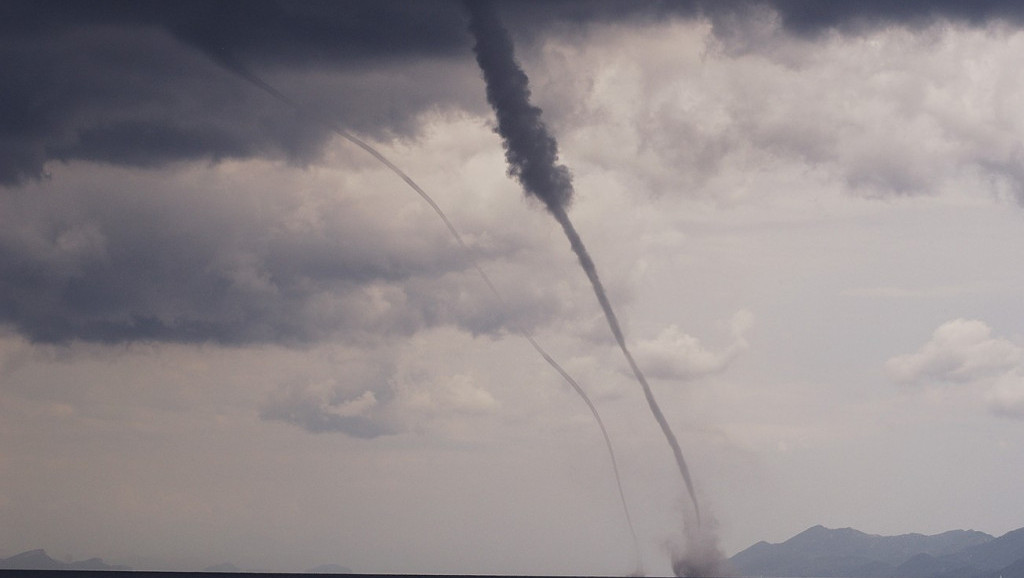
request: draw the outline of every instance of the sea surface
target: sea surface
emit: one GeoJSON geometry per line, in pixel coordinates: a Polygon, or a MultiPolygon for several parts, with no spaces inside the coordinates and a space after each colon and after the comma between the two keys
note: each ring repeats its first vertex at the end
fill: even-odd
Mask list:
{"type": "Polygon", "coordinates": [[[500,578],[496,575],[455,575],[433,574],[362,574],[348,573],[344,574],[306,573],[282,573],[216,572],[137,571],[127,570],[111,571],[107,570],[0,570],[0,578],[302,578],[306,577],[315,578],[341,577],[348,578],[386,578],[391,577],[412,578],[422,576],[432,578],[445,578],[449,575],[453,578],[500,578]]]}
{"type": "Polygon", "coordinates": [[[0,570],[0,578],[293,578],[314,577],[319,578],[332,577],[359,578],[386,578],[391,577],[412,578],[422,576],[432,578],[445,578],[449,576],[453,578],[501,578],[496,575],[471,575],[415,574],[368,574],[280,573],[216,572],[135,571],[83,570],[0,570]]]}

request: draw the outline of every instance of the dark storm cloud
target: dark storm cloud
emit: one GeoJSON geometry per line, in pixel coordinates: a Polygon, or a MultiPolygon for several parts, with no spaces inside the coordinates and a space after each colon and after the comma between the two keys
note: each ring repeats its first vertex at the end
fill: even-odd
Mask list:
{"type": "MultiPolygon", "coordinates": [[[[81,159],[138,166],[155,166],[180,160],[268,157],[285,157],[300,163],[314,159],[330,133],[322,125],[298,118],[292,110],[275,105],[217,68],[241,64],[261,74],[283,74],[303,92],[302,102],[315,107],[346,128],[377,136],[414,134],[418,113],[437,106],[473,107],[481,104],[449,79],[415,78],[414,88],[403,83],[404,63],[468,62],[470,45],[458,3],[441,0],[430,2],[368,1],[335,2],[194,0],[176,1],[8,1],[0,7],[0,146],[0,185],[11,186],[42,175],[45,161],[81,159]],[[319,87],[302,73],[325,69],[344,71],[354,82],[319,87]]],[[[770,3],[790,30],[809,31],[852,23],[885,21],[910,22],[941,15],[976,22],[998,17],[1020,20],[1024,10],[1018,2],[933,0],[918,2],[774,0],[770,3]]],[[[566,31],[566,26],[706,14],[714,19],[764,3],[729,0],[722,2],[599,2],[559,1],[503,4],[511,29],[526,41],[566,31]]]]}
{"type": "Polygon", "coordinates": [[[8,1],[3,9],[4,21],[0,29],[6,36],[39,36],[95,27],[160,28],[206,51],[262,62],[309,65],[312,60],[317,64],[350,65],[382,58],[448,54],[460,51],[466,44],[457,5],[444,1],[411,3],[394,0],[356,0],[347,2],[268,0],[182,0],[174,3],[157,0],[94,0],[85,2],[70,0],[8,1]]]}
{"type": "MultiPolygon", "coordinates": [[[[75,339],[110,343],[139,340],[236,343],[313,341],[329,334],[409,333],[420,327],[455,321],[476,334],[502,330],[503,324],[485,298],[444,304],[437,299],[462,280],[455,261],[394,245],[351,242],[351,222],[327,239],[320,236],[272,236],[273,217],[217,206],[217,195],[198,190],[153,189],[152,182],[105,183],[90,191],[73,182],[50,183],[26,196],[25,186],[44,175],[45,162],[85,160],[107,165],[159,168],[172,162],[280,157],[302,164],[316,158],[335,125],[380,137],[415,132],[415,117],[424,110],[465,98],[446,61],[464,59],[471,83],[477,82],[460,7],[444,2],[85,2],[7,2],[0,6],[0,175],[3,229],[0,239],[0,321],[34,341],[59,342],[75,339]],[[267,77],[328,124],[274,100],[232,73],[243,66],[267,77]],[[397,304],[384,313],[374,313],[365,289],[373,284],[397,304]]],[[[513,314],[527,327],[550,305],[527,303],[513,314]]]]}
{"type": "MultiPolygon", "coordinates": [[[[778,11],[785,26],[791,30],[804,31],[815,31],[825,28],[892,23],[905,24],[926,23],[936,18],[947,18],[975,23],[981,23],[991,19],[998,18],[1019,22],[1024,18],[1024,5],[1014,0],[982,0],[967,2],[956,0],[907,0],[903,1],[879,0],[853,0],[845,2],[831,2],[816,0],[772,0],[766,3],[778,11]]],[[[735,2],[734,6],[752,5],[757,3],[735,2]]]]}
{"type": "MultiPolygon", "coordinates": [[[[402,249],[398,238],[369,241],[350,235],[361,228],[351,221],[323,234],[281,234],[287,213],[265,214],[253,210],[252,199],[224,208],[215,191],[153,187],[154,182],[107,182],[92,190],[70,180],[27,192],[23,186],[44,175],[45,162],[83,160],[112,165],[155,168],[177,161],[284,158],[300,164],[317,157],[332,128],[270,98],[224,68],[242,62],[286,76],[302,102],[348,127],[378,135],[412,132],[415,115],[453,97],[459,87],[424,60],[455,50],[465,36],[459,14],[446,26],[443,5],[367,2],[332,3],[220,2],[43,2],[6,2],[0,8],[0,173],[3,230],[0,234],[0,321],[34,341],[59,342],[76,339],[111,343],[140,340],[235,343],[312,341],[338,332],[352,337],[412,332],[465,314],[468,329],[484,333],[501,327],[482,313],[433,304],[434,295],[444,295],[460,266],[445,242],[434,256],[425,240],[402,249]],[[375,311],[366,289],[371,286],[396,303],[386,312],[375,311]],[[316,70],[343,70],[342,79],[325,86],[316,70]],[[416,60],[413,73],[401,68],[406,60],[416,60]],[[433,78],[414,90],[405,83],[433,78]]],[[[276,193],[251,191],[253,199],[276,193]]]]}
{"type": "MultiPolygon", "coordinates": [[[[0,8],[0,143],[0,185],[12,186],[42,175],[45,162],[81,159],[115,164],[150,167],[181,160],[269,157],[283,157],[301,163],[314,159],[330,133],[322,124],[298,117],[292,109],[275,104],[225,71],[242,67],[270,80],[277,74],[288,81],[273,83],[304,105],[348,129],[377,137],[414,134],[417,115],[429,108],[480,105],[474,93],[429,67],[430,63],[462,62],[473,65],[460,5],[444,0],[412,2],[370,0],[337,2],[252,0],[104,1],[43,0],[6,2],[0,8]],[[318,86],[316,71],[344,72],[344,80],[318,86]]],[[[521,31],[540,36],[552,23],[616,20],[650,11],[655,4],[553,2],[517,7],[512,10],[521,31]]]]}
{"type": "Polygon", "coordinates": [[[6,2],[0,12],[0,121],[0,184],[14,185],[42,175],[45,161],[80,159],[135,166],[156,166],[180,160],[268,157],[284,157],[303,163],[315,157],[331,131],[271,101],[225,72],[222,65],[236,62],[289,73],[301,81],[301,73],[325,68],[344,69],[355,79],[373,72],[376,95],[365,88],[327,95],[318,94],[316,85],[302,85],[307,97],[346,125],[371,134],[411,133],[414,117],[424,109],[454,98],[452,89],[442,84],[401,91],[401,74],[393,69],[401,61],[430,59],[464,51],[465,38],[457,11],[448,15],[444,4],[369,2],[322,3],[230,2],[50,2],[6,2]]]}
{"type": "Polygon", "coordinates": [[[5,153],[0,165],[0,183],[11,185],[40,175],[45,161],[80,159],[132,166],[157,166],[181,160],[287,156],[297,160],[310,157],[328,135],[327,131],[299,120],[289,111],[277,110],[226,75],[199,52],[182,48],[173,38],[155,29],[94,28],[64,30],[52,35],[0,40],[0,62],[5,90],[0,94],[0,150],[5,153]]]}
{"type": "Polygon", "coordinates": [[[1013,22],[1024,22],[1024,5],[1015,0],[984,0],[965,2],[958,0],[852,0],[844,2],[833,2],[818,0],[656,0],[633,2],[570,0],[550,0],[526,3],[510,1],[498,2],[509,25],[518,35],[528,39],[539,33],[547,33],[561,26],[597,22],[647,21],[671,17],[690,17],[704,15],[712,18],[767,7],[778,13],[784,26],[795,32],[814,32],[830,28],[855,28],[859,26],[927,23],[936,18],[946,18],[978,24],[995,19],[1003,19],[1013,22]]]}

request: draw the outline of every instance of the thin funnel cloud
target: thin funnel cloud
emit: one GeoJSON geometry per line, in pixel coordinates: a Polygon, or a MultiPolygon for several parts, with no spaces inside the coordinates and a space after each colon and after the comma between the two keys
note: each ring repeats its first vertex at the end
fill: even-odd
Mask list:
{"type": "Polygon", "coordinates": [[[486,84],[487,97],[498,118],[498,131],[504,142],[510,175],[519,181],[527,193],[540,199],[562,228],[590,282],[610,328],[633,373],[641,386],[650,409],[671,448],[693,505],[698,527],[700,523],[700,510],[690,473],[678,442],[654,397],[646,378],[627,347],[620,325],[598,275],[595,265],[566,211],[574,192],[568,168],[558,163],[557,143],[541,120],[541,110],[530,103],[530,93],[527,76],[515,60],[512,40],[489,3],[466,0],[463,4],[470,16],[469,27],[475,39],[474,50],[486,84]]]}
{"type": "MultiPolygon", "coordinates": [[[[491,279],[477,261],[471,257],[471,251],[449,218],[432,197],[407,174],[374,147],[327,119],[317,118],[335,133],[361,148],[379,161],[400,178],[426,202],[440,219],[463,251],[470,256],[471,264],[501,307],[501,311],[508,311],[507,303],[491,279]]],[[[572,388],[587,406],[600,430],[608,453],[625,519],[630,532],[639,573],[640,560],[638,540],[625,496],[618,464],[610,437],[598,410],[583,388],[539,343],[529,330],[508,318],[513,330],[523,336],[533,348],[572,388]]],[[[231,57],[218,53],[214,58],[221,65],[302,114],[309,116],[310,112],[231,57]]]]}

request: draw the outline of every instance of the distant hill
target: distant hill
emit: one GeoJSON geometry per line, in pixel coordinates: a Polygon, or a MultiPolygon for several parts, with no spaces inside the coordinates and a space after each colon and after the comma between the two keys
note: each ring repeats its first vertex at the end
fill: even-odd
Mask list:
{"type": "Polygon", "coordinates": [[[1016,572],[1016,576],[1024,578],[1024,527],[982,544],[938,556],[925,554],[918,555],[908,560],[897,568],[897,573],[904,578],[954,578],[964,576],[981,578],[991,574],[1008,578],[1016,572]]]}
{"type": "Polygon", "coordinates": [[[956,530],[935,535],[909,534],[893,536],[870,535],[851,528],[835,529],[814,526],[780,544],[758,543],[732,557],[729,561],[736,573],[742,576],[771,576],[835,578],[839,577],[868,578],[997,578],[1024,578],[1024,527],[997,538],[978,531],[956,530]]]}
{"type": "Polygon", "coordinates": [[[1024,559],[1021,559],[1008,566],[997,571],[991,572],[982,578],[1024,578],[1024,559]]]}
{"type": "MultiPolygon", "coordinates": [[[[51,558],[42,548],[28,551],[6,558],[0,559],[0,570],[26,570],[119,571],[131,571],[132,567],[121,565],[109,565],[99,558],[92,558],[87,560],[64,562],[51,558]]],[[[336,564],[326,564],[306,570],[305,574],[353,574],[352,570],[348,567],[336,564]]],[[[201,572],[210,573],[259,573],[261,572],[238,567],[230,563],[222,563],[204,568],[201,572]]]]}
{"type": "Polygon", "coordinates": [[[70,562],[62,562],[49,557],[43,549],[38,549],[25,552],[0,560],[0,569],[5,570],[91,570],[128,571],[131,567],[116,565],[108,565],[99,558],[92,558],[87,560],[70,562]]]}

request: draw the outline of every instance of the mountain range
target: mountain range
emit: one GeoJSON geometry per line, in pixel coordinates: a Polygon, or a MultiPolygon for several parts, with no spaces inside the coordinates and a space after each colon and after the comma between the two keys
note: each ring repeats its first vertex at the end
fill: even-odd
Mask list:
{"type": "MultiPolygon", "coordinates": [[[[132,567],[121,565],[114,565],[106,564],[101,558],[93,558],[86,560],[62,562],[52,558],[41,548],[20,553],[7,558],[0,559],[0,570],[68,570],[109,571],[131,571],[132,567]]],[[[304,574],[352,574],[352,569],[336,564],[328,564],[319,566],[306,570],[304,574]]],[[[259,571],[247,570],[228,563],[223,563],[205,568],[201,572],[216,573],[259,573],[259,571]]]]}
{"type": "MultiPolygon", "coordinates": [[[[819,525],[810,528],[781,543],[759,542],[731,557],[729,563],[735,575],[747,577],[830,578],[1024,578],[1024,527],[998,537],[972,530],[954,530],[935,535],[907,534],[892,536],[871,535],[851,528],[831,529],[819,525]]],[[[79,561],[62,562],[49,557],[43,549],[36,549],[0,560],[0,570],[92,570],[125,571],[132,569],[126,566],[108,565],[98,558],[79,561]]],[[[352,571],[344,566],[329,565],[308,570],[307,573],[347,573],[352,571]]],[[[235,567],[226,563],[205,570],[224,572],[240,571],[235,567]]]]}
{"type": "Polygon", "coordinates": [[[0,570],[79,570],[102,571],[129,571],[131,567],[116,565],[108,565],[99,558],[92,558],[87,560],[66,562],[62,562],[49,557],[43,549],[37,549],[28,551],[0,560],[0,570]]]}
{"type": "Polygon", "coordinates": [[[763,576],[805,578],[1024,578],[1024,528],[1009,532],[997,538],[985,533],[971,530],[955,530],[934,535],[910,534],[891,536],[870,535],[851,528],[829,529],[819,525],[812,527],[781,543],[759,542],[730,558],[731,567],[739,576],[763,576]]]}

